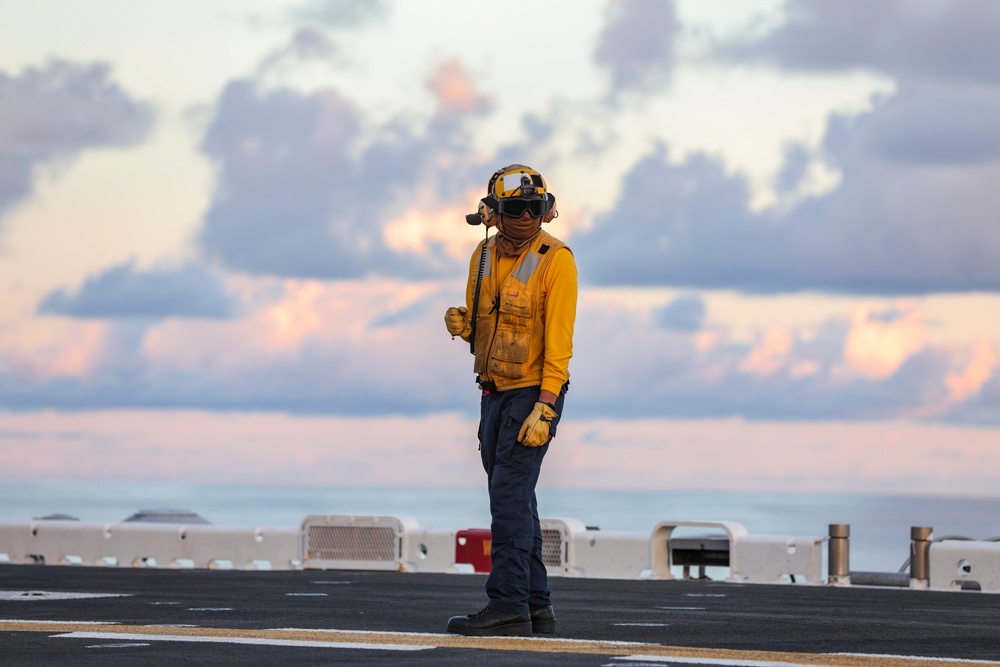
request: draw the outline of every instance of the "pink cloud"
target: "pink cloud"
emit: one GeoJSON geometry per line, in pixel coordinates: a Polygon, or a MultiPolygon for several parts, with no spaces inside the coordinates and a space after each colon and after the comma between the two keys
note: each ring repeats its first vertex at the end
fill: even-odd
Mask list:
{"type": "Polygon", "coordinates": [[[879,318],[875,307],[870,304],[863,304],[855,308],[851,318],[851,328],[845,342],[844,357],[855,371],[867,377],[884,378],[895,372],[909,357],[923,348],[925,343],[926,329],[923,312],[913,303],[899,304],[899,312],[895,317],[887,321],[879,318]]]}
{"type": "MultiPolygon", "coordinates": [[[[23,409],[52,407],[97,408],[179,407],[344,414],[435,414],[455,408],[471,414],[475,402],[454,403],[455,388],[472,390],[472,369],[467,347],[445,334],[440,318],[446,307],[461,303],[465,284],[460,276],[448,281],[361,280],[335,282],[230,276],[225,289],[240,303],[238,318],[99,321],[44,317],[22,321],[0,336],[0,364],[15,381],[6,385],[5,404],[23,409]]],[[[874,418],[957,419],[995,382],[998,352],[996,339],[973,344],[928,339],[923,308],[916,303],[856,306],[852,317],[770,327],[746,343],[746,326],[727,325],[713,317],[703,328],[690,331],[667,327],[655,316],[655,295],[634,296],[583,289],[579,306],[575,357],[571,366],[574,402],[586,414],[613,417],[707,418],[740,415],[748,419],[870,419],[874,418]]],[[[996,419],[996,407],[985,403],[970,421],[981,423],[996,419]]]]}
{"type": "Polygon", "coordinates": [[[761,341],[740,364],[739,369],[743,371],[759,375],[770,375],[782,367],[787,356],[792,349],[794,340],[792,335],[786,330],[779,328],[771,328],[765,334],[761,341]]]}
{"type": "Polygon", "coordinates": [[[447,256],[453,260],[465,262],[483,234],[483,227],[469,227],[463,218],[466,214],[474,211],[476,202],[484,194],[481,187],[470,190],[456,202],[445,204],[434,200],[423,191],[417,195],[416,200],[408,202],[409,206],[383,226],[383,236],[386,246],[397,253],[410,253],[424,256],[433,261],[432,246],[442,248],[447,256]]]}
{"type": "Polygon", "coordinates": [[[46,319],[21,321],[16,329],[0,339],[0,369],[5,367],[15,376],[26,382],[39,382],[68,377],[84,379],[92,378],[99,370],[105,352],[108,328],[105,322],[82,322],[46,319]]]}
{"type": "Polygon", "coordinates": [[[949,374],[946,381],[949,392],[949,399],[954,402],[960,402],[978,393],[993,374],[997,367],[1000,357],[993,343],[984,339],[975,343],[972,347],[970,357],[962,372],[949,374]]]}
{"type": "Polygon", "coordinates": [[[462,114],[483,111],[489,109],[489,103],[486,98],[479,94],[471,80],[458,59],[452,59],[440,64],[431,77],[428,83],[429,88],[436,94],[439,100],[439,114],[444,115],[454,113],[462,114]]]}

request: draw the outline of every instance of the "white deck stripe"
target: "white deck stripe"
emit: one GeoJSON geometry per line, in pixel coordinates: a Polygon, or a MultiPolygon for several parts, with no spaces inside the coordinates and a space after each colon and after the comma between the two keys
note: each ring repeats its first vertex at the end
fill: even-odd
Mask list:
{"type": "MultiPolygon", "coordinates": [[[[742,660],[737,659],[634,655],[613,658],[617,660],[635,662],[670,663],[702,664],[715,665],[727,667],[822,667],[821,663],[812,662],[800,663],[781,661],[742,660]]],[[[859,653],[831,653],[827,654],[812,654],[819,656],[823,655],[853,657],[881,660],[897,659],[911,661],[927,661],[940,662],[944,664],[979,664],[991,666],[1000,665],[997,661],[982,660],[959,658],[949,658],[902,655],[859,653]]]]}
{"type": "MultiPolygon", "coordinates": [[[[556,646],[557,652],[607,654],[610,647],[621,647],[632,655],[620,655],[611,659],[627,662],[694,664],[718,665],[724,667],[814,667],[856,665],[882,666],[887,663],[899,665],[983,665],[1000,667],[999,661],[966,658],[841,652],[795,654],[784,652],[748,651],[715,650],[695,647],[664,646],[639,642],[524,637],[510,638],[481,638],[486,644],[479,645],[473,637],[459,637],[450,634],[329,629],[302,629],[290,628],[262,630],[256,632],[294,632],[316,634],[322,633],[351,635],[359,639],[367,635],[377,642],[380,637],[397,638],[396,643],[385,643],[268,638],[250,635],[248,630],[203,628],[233,635],[187,633],[183,634],[131,634],[132,630],[142,626],[120,626],[122,631],[89,632],[82,630],[66,631],[66,627],[93,625],[97,622],[66,621],[61,626],[41,631],[42,626],[57,624],[52,621],[22,621],[0,620],[0,628],[7,625],[39,626],[39,631],[60,632],[52,637],[115,639],[120,642],[133,640],[203,642],[312,647],[357,648],[369,650],[420,650],[445,646],[474,649],[534,651],[529,644],[556,646]],[[406,643],[407,637],[422,638],[440,638],[440,641],[406,643]],[[714,657],[703,652],[715,652],[714,657]],[[691,651],[702,653],[693,656],[691,651]]],[[[29,630],[25,627],[13,631],[29,630]]]]}
{"type": "Polygon", "coordinates": [[[715,665],[723,667],[824,667],[815,663],[799,663],[751,660],[740,660],[709,658],[677,657],[643,656],[625,656],[614,659],[623,661],[672,664],[694,664],[715,665]]]}
{"type": "Polygon", "coordinates": [[[119,625],[120,621],[73,621],[51,620],[31,620],[9,619],[0,619],[0,624],[4,623],[15,624],[48,624],[71,625],[119,625]]]}
{"type": "Polygon", "coordinates": [[[673,606],[658,606],[654,609],[667,610],[690,611],[702,611],[706,609],[705,607],[695,607],[673,606]]]}
{"type": "MultiPolygon", "coordinates": [[[[342,642],[331,642],[235,637],[144,634],[133,634],[129,633],[126,639],[140,641],[162,641],[241,644],[303,647],[403,651],[414,651],[437,648],[433,646],[394,644],[377,644],[342,642]]],[[[107,639],[122,641],[126,635],[117,633],[87,632],[82,631],[53,635],[58,638],[107,639]]]]}
{"type": "Polygon", "coordinates": [[[922,660],[946,663],[964,662],[967,663],[987,665],[1000,665],[1000,661],[969,659],[948,658],[938,657],[913,656],[884,654],[854,653],[846,652],[828,653],[828,655],[832,655],[854,657],[864,657],[862,658],[875,657],[889,659],[895,659],[922,660]]]}
{"type": "Polygon", "coordinates": [[[0,592],[0,600],[9,601],[46,601],[99,598],[118,597],[124,597],[131,596],[131,594],[113,593],[60,592],[44,591],[11,591],[5,590],[0,592]]]}
{"type": "MultiPolygon", "coordinates": [[[[394,631],[353,630],[318,628],[271,628],[270,631],[324,633],[358,635],[374,635],[424,637],[437,637],[454,639],[463,636],[451,633],[430,633],[394,631]]],[[[590,645],[635,646],[650,646],[647,642],[607,640],[595,640],[530,636],[506,637],[521,642],[544,642],[590,645]]],[[[466,637],[470,639],[505,639],[502,637],[466,637]]]]}
{"type": "Polygon", "coordinates": [[[635,623],[616,623],[612,625],[616,626],[637,627],[668,627],[670,624],[662,623],[649,623],[637,622],[635,623]]]}

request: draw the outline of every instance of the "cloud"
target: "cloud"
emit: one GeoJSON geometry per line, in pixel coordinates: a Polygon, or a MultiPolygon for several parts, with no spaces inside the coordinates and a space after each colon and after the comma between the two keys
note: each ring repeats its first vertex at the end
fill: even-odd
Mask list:
{"type": "Polygon", "coordinates": [[[786,22],[758,40],[721,48],[721,57],[767,58],[788,69],[835,70],[866,67],[898,77],[895,91],[875,98],[866,112],[831,114],[820,146],[789,145],[775,184],[781,202],[768,211],[751,208],[747,179],[713,157],[693,153],[680,162],[670,160],[666,146],[656,147],[626,175],[619,200],[586,231],[571,238],[585,279],[601,285],[649,285],[771,293],[806,291],[891,295],[1000,290],[1000,240],[994,212],[1000,209],[1000,126],[994,121],[1000,114],[1000,43],[993,39],[994,27],[1000,25],[1000,6],[976,2],[919,2],[849,3],[836,6],[793,0],[787,4],[786,22]],[[837,175],[839,183],[819,195],[809,191],[808,175],[815,166],[837,175]]]}
{"type": "Polygon", "coordinates": [[[679,164],[672,163],[663,145],[638,162],[625,178],[621,196],[610,211],[597,217],[592,228],[573,236],[571,244],[580,257],[581,277],[594,283],[612,285],[665,285],[689,288],[726,288],[749,292],[776,293],[808,290],[882,295],[1000,290],[1000,265],[991,258],[1000,256],[1000,240],[993,211],[1000,210],[1000,193],[994,185],[1000,177],[1000,163],[945,165],[882,159],[873,153],[865,125],[879,123],[883,105],[858,118],[833,117],[824,146],[826,157],[842,171],[840,185],[824,195],[804,199],[789,209],[751,211],[748,185],[744,176],[728,173],[720,160],[696,153],[679,164]]]}
{"type": "Polygon", "coordinates": [[[688,295],[679,297],[668,304],[658,311],[657,316],[660,325],[666,328],[681,331],[696,331],[701,328],[705,317],[705,303],[700,297],[688,295]]]}
{"type": "Polygon", "coordinates": [[[573,235],[572,246],[580,258],[581,277],[591,283],[613,285],[653,285],[657,284],[711,288],[729,286],[744,280],[744,274],[767,269],[775,259],[770,245],[756,242],[754,237],[766,234],[766,228],[748,208],[749,188],[743,177],[727,174],[720,160],[696,154],[680,165],[670,165],[666,146],[660,145],[653,153],[640,161],[625,177],[620,197],[611,211],[597,217],[593,228],[573,235]]]}
{"type": "Polygon", "coordinates": [[[785,146],[783,165],[775,180],[775,184],[777,191],[783,194],[792,193],[800,186],[807,174],[810,163],[814,158],[810,153],[809,149],[801,144],[794,143],[785,146]]]}
{"type": "Polygon", "coordinates": [[[0,350],[0,398],[11,410],[46,406],[70,409],[184,407],[211,410],[281,411],[294,413],[357,415],[415,414],[458,410],[452,396],[457,382],[473,387],[469,348],[448,337],[440,319],[448,303],[434,287],[406,282],[365,281],[329,283],[314,281],[244,280],[243,292],[253,294],[239,317],[222,320],[174,318],[151,321],[82,322],[50,343],[0,350]]]}
{"type": "MultiPolygon", "coordinates": [[[[960,424],[997,425],[1000,421],[996,416],[997,408],[1000,403],[1000,372],[995,364],[989,369],[989,377],[984,381],[974,379],[978,387],[974,394],[959,402],[953,407],[945,417],[945,421],[960,424]]],[[[953,382],[950,388],[959,396],[964,395],[965,388],[953,382]]],[[[996,355],[1000,352],[994,348],[992,353],[996,355]]]]}
{"type": "Polygon", "coordinates": [[[388,239],[387,227],[413,206],[438,211],[459,200],[467,207],[470,191],[480,189],[488,167],[458,156],[471,154],[471,140],[462,123],[485,109],[485,101],[477,95],[456,60],[445,63],[431,76],[429,85],[439,98],[439,113],[420,129],[394,122],[364,132],[360,111],[339,93],[329,89],[307,94],[284,89],[261,92],[249,80],[230,83],[218,101],[216,114],[201,147],[218,168],[218,186],[200,232],[200,242],[207,255],[231,269],[256,274],[329,279],[351,279],[373,274],[419,277],[460,272],[464,263],[456,260],[441,244],[430,242],[417,253],[388,239]]]}
{"type": "Polygon", "coordinates": [[[60,60],[52,60],[41,67],[29,67],[16,77],[0,72],[0,221],[5,210],[29,194],[34,171],[39,165],[71,159],[88,148],[130,146],[140,141],[148,134],[153,122],[153,115],[149,106],[134,99],[110,79],[111,71],[107,65],[82,65],[60,60]]]}
{"type": "Polygon", "coordinates": [[[907,165],[974,166],[1000,160],[1000,129],[994,119],[1000,116],[1000,88],[965,84],[909,84],[902,85],[897,93],[880,101],[872,112],[856,117],[835,116],[826,139],[827,149],[836,154],[844,150],[855,150],[870,158],[907,165]]]}
{"type": "Polygon", "coordinates": [[[786,0],[785,22],[762,38],[724,45],[719,54],[738,60],[753,58],[765,59],[789,70],[824,71],[871,69],[904,79],[914,78],[956,81],[1000,82],[1000,46],[995,37],[1000,29],[1000,5],[976,0],[884,0],[877,2],[818,3],[810,0],[786,0]]]}
{"type": "Polygon", "coordinates": [[[174,317],[219,319],[233,317],[238,309],[235,300],[225,293],[220,278],[196,263],[169,269],[137,270],[132,260],[123,264],[112,267],[96,275],[89,276],[78,290],[72,293],[65,288],[57,289],[43,298],[38,307],[39,314],[68,316],[78,318],[105,318],[109,319],[136,318],[156,319],[174,317]]]}
{"type": "MultiPolygon", "coordinates": [[[[245,309],[238,317],[222,320],[175,318],[156,320],[54,320],[63,333],[38,342],[0,348],[0,402],[11,409],[189,408],[351,416],[461,414],[473,419],[476,407],[469,347],[445,333],[440,316],[461,290],[455,283],[363,280],[333,282],[244,278],[245,309]]],[[[664,327],[662,312],[698,311],[698,298],[682,297],[645,313],[616,304],[592,300],[585,291],[579,307],[568,411],[595,419],[676,418],[729,418],[778,421],[904,419],[1000,425],[997,401],[1000,349],[991,342],[947,346],[927,340],[925,316],[915,303],[861,304],[852,312],[804,327],[774,326],[745,335],[717,322],[693,330],[695,317],[675,318],[684,327],[664,327]]]]}
{"type": "Polygon", "coordinates": [[[435,93],[439,100],[439,115],[446,115],[451,113],[464,114],[489,111],[491,107],[489,100],[480,94],[475,88],[473,83],[465,72],[458,58],[447,61],[438,66],[427,85],[435,93]]]}
{"type": "Polygon", "coordinates": [[[669,81],[674,65],[674,43],[680,32],[680,25],[673,0],[611,0],[607,9],[607,22],[600,36],[594,55],[594,62],[609,69],[613,91],[617,93],[632,89],[642,91],[661,87],[663,83],[669,81]]]}
{"type": "Polygon", "coordinates": [[[755,332],[749,340],[715,324],[712,331],[682,332],[661,327],[656,316],[645,320],[620,307],[581,305],[573,363],[570,409],[581,414],[626,418],[738,418],[777,421],[910,419],[932,421],[957,421],[956,414],[966,414],[978,424],[1000,424],[1000,410],[983,405],[996,376],[995,348],[982,343],[971,346],[949,347],[927,343],[923,313],[912,303],[901,302],[892,308],[904,314],[893,322],[879,322],[879,315],[889,309],[861,303],[852,314],[800,328],[773,326],[755,332]]]}
{"type": "Polygon", "coordinates": [[[309,27],[303,27],[296,30],[287,44],[275,50],[263,59],[258,67],[258,76],[266,76],[271,70],[278,69],[287,64],[295,65],[304,62],[314,61],[321,62],[332,62],[339,54],[339,49],[322,31],[309,27]]]}
{"type": "Polygon", "coordinates": [[[845,342],[845,358],[852,366],[864,375],[880,378],[888,377],[897,371],[905,361],[924,347],[925,329],[921,313],[914,305],[903,311],[896,310],[877,312],[865,304],[856,309],[852,317],[852,325],[845,342]]]}
{"type": "Polygon", "coordinates": [[[314,0],[293,12],[293,18],[297,21],[310,21],[332,27],[358,27],[370,22],[385,18],[389,9],[389,3],[385,0],[367,0],[360,2],[353,0],[314,0]]]}

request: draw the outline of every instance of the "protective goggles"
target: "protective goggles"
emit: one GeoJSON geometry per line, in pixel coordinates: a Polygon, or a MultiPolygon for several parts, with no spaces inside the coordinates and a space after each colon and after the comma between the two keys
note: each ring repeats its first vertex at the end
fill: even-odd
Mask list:
{"type": "Polygon", "coordinates": [[[539,218],[544,215],[551,209],[552,205],[548,197],[527,199],[521,198],[514,198],[498,199],[498,209],[499,214],[514,218],[519,218],[526,212],[533,218],[539,218]]]}

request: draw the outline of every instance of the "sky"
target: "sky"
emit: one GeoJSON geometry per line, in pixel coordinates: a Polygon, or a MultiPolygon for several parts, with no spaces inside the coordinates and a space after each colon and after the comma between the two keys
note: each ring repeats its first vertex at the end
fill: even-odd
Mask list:
{"type": "Polygon", "coordinates": [[[575,252],[581,288],[564,421],[548,455],[540,487],[585,489],[722,490],[996,496],[1000,465],[1000,104],[1000,4],[968,0],[842,0],[581,0],[571,3],[510,0],[500,5],[443,0],[182,0],[160,3],[7,0],[0,7],[0,480],[165,481],[216,484],[467,487],[485,484],[476,443],[478,399],[468,347],[444,330],[443,311],[462,302],[469,258],[484,229],[465,225],[495,168],[517,161],[540,170],[558,200],[559,217],[546,228],[575,252]]]}

